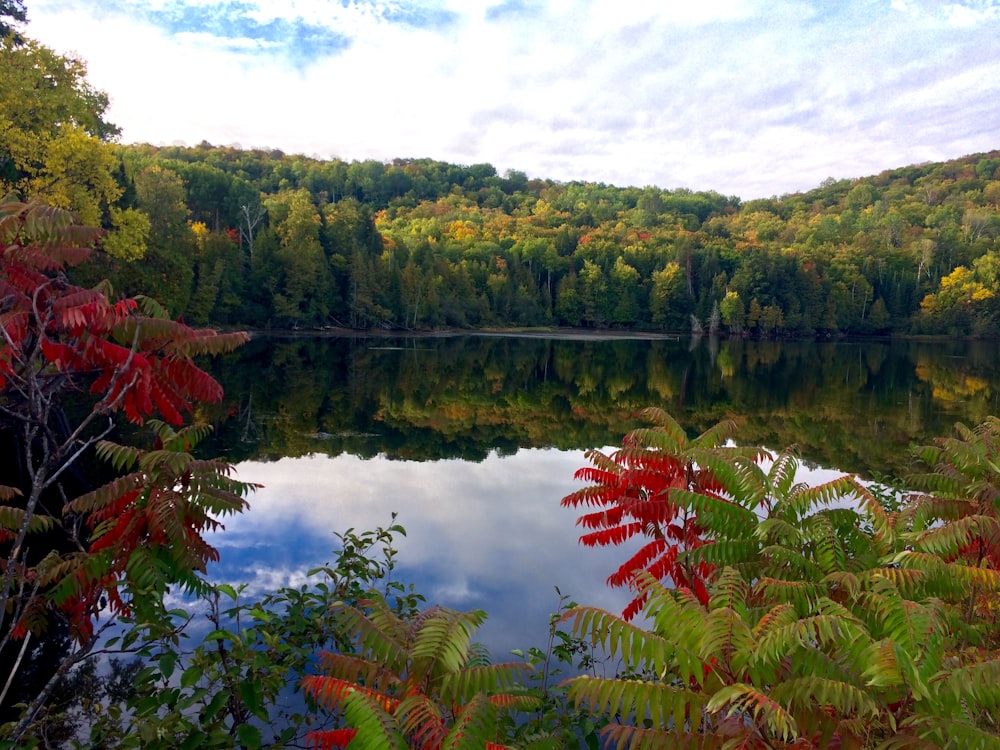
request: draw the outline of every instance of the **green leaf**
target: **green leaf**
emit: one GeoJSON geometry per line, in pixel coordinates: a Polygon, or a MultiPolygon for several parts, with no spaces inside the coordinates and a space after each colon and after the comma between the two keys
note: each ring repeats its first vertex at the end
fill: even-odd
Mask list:
{"type": "Polygon", "coordinates": [[[229,698],[229,692],[225,690],[221,690],[214,695],[209,703],[202,712],[202,719],[207,722],[215,719],[221,710],[226,704],[229,698]]]}
{"type": "Polygon", "coordinates": [[[249,679],[244,679],[239,684],[239,693],[246,707],[251,713],[265,721],[269,718],[263,708],[262,699],[259,685],[255,680],[249,679]]]}
{"type": "Polygon", "coordinates": [[[211,641],[217,641],[224,640],[237,641],[236,637],[230,632],[225,630],[219,629],[212,632],[205,636],[204,641],[208,642],[211,641]]]}
{"type": "Polygon", "coordinates": [[[253,726],[248,724],[242,724],[237,727],[237,735],[241,744],[245,747],[250,748],[258,748],[262,746],[262,739],[260,730],[253,726]]]}
{"type": "Polygon", "coordinates": [[[190,688],[197,684],[202,675],[202,670],[196,666],[192,666],[184,671],[181,677],[180,683],[182,688],[190,688]]]}
{"type": "Polygon", "coordinates": [[[158,663],[160,672],[165,679],[169,679],[173,674],[178,658],[177,654],[173,652],[166,652],[160,656],[158,663]]]}
{"type": "Polygon", "coordinates": [[[216,587],[217,590],[230,598],[235,602],[238,597],[237,593],[234,587],[228,584],[218,584],[216,587]]]}

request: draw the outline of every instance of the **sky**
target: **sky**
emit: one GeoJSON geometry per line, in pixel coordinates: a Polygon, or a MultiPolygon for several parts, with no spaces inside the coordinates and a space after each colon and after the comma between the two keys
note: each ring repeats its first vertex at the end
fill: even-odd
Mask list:
{"type": "Polygon", "coordinates": [[[348,160],[421,158],[523,171],[533,178],[714,191],[748,200],[808,190],[828,179],[856,178],[911,164],[939,161],[1000,148],[1000,0],[519,0],[27,0],[29,37],[87,61],[90,81],[111,96],[109,119],[122,127],[122,141],[195,145],[202,141],[348,160]]]}

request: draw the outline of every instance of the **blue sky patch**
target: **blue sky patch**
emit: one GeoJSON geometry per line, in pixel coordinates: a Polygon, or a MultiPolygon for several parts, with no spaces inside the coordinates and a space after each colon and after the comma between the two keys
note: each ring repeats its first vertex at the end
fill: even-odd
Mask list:
{"type": "Polygon", "coordinates": [[[225,2],[208,6],[177,3],[156,10],[150,9],[146,15],[149,20],[173,34],[190,33],[207,34],[222,40],[233,40],[235,49],[245,49],[242,40],[259,43],[259,51],[282,54],[292,60],[300,68],[319,58],[335,54],[347,48],[351,42],[350,38],[333,30],[296,19],[275,19],[262,24],[249,15],[256,9],[253,4],[241,2],[225,2]]]}
{"type": "Polygon", "coordinates": [[[432,30],[446,29],[454,24],[460,18],[459,14],[448,10],[438,3],[403,3],[382,8],[380,16],[387,22],[417,29],[432,30]]]}
{"type": "Polygon", "coordinates": [[[509,17],[525,17],[533,15],[537,12],[537,7],[531,5],[523,0],[504,0],[503,2],[489,7],[486,11],[486,19],[490,21],[500,20],[509,17]]]}

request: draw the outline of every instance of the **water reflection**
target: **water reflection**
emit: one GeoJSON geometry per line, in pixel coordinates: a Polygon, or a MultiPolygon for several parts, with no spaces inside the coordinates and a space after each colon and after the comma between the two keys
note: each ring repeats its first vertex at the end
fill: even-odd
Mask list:
{"type": "Polygon", "coordinates": [[[251,511],[231,520],[213,541],[222,551],[222,560],[213,573],[231,582],[247,582],[260,594],[282,585],[302,583],[308,569],[330,561],[335,532],[351,527],[361,530],[388,525],[392,511],[407,530],[407,537],[398,539],[401,581],[414,583],[429,601],[460,609],[484,608],[491,616],[481,635],[491,648],[506,650],[540,644],[556,601],[554,586],[582,601],[618,610],[628,601],[622,592],[610,591],[603,583],[622,551],[581,549],[573,511],[559,507],[559,499],[577,487],[572,473],[586,462],[581,451],[526,450],[504,457],[494,454],[479,463],[455,459],[429,462],[401,462],[380,457],[364,460],[350,455],[287,458],[271,463],[248,462],[238,465],[240,476],[266,485],[253,498],[251,511]]]}
{"type": "MultiPolygon", "coordinates": [[[[393,511],[407,530],[407,537],[398,539],[400,565],[397,576],[403,583],[414,583],[428,601],[459,609],[485,608],[490,617],[480,636],[496,655],[544,642],[549,615],[557,605],[555,586],[578,601],[620,612],[630,597],[603,584],[607,576],[636,548],[592,549],[579,546],[574,510],[561,508],[558,500],[581,485],[573,479],[574,471],[587,463],[581,451],[526,449],[505,457],[494,453],[480,463],[456,459],[422,462],[316,455],[269,462],[244,462],[238,466],[240,476],[266,485],[252,498],[252,510],[227,522],[227,528],[212,539],[223,554],[212,574],[232,583],[249,583],[249,595],[262,595],[281,586],[304,584],[309,569],[330,562],[335,531],[371,529],[387,525],[393,511]]],[[[836,472],[804,469],[803,480],[818,482],[829,480],[836,472]]]]}
{"type": "Polygon", "coordinates": [[[737,341],[565,341],[537,339],[455,337],[410,339],[262,339],[217,365],[228,399],[215,415],[214,451],[238,463],[241,478],[264,485],[247,512],[214,539],[224,555],[216,572],[231,583],[248,582],[260,593],[303,582],[307,570],[330,561],[335,532],[388,525],[393,511],[410,534],[399,542],[399,580],[414,584],[430,601],[461,609],[484,608],[491,615],[482,637],[497,652],[541,643],[556,599],[554,585],[580,601],[618,611],[629,597],[603,583],[629,551],[582,549],[573,512],[559,507],[559,499],[580,486],[572,478],[587,448],[618,444],[624,432],[638,425],[637,412],[648,404],[664,407],[694,433],[724,418],[738,419],[741,441],[780,448],[794,444],[808,465],[831,467],[803,477],[820,483],[841,472],[902,474],[909,465],[908,447],[948,433],[956,420],[974,424],[996,410],[1000,381],[996,346],[975,344],[759,342],[737,341]]]}
{"type": "Polygon", "coordinates": [[[493,452],[512,453],[521,448],[581,449],[616,442],[637,423],[636,413],[649,404],[664,407],[693,432],[703,430],[724,417],[741,421],[739,438],[747,442],[798,446],[805,459],[857,473],[899,473],[907,467],[906,447],[949,432],[956,420],[974,424],[998,410],[1000,370],[996,345],[976,343],[854,342],[652,341],[578,341],[463,337],[410,339],[261,339],[218,364],[216,373],[226,389],[227,403],[209,417],[217,424],[214,449],[236,460],[262,460],[321,452],[333,456],[345,453],[366,457],[384,455],[407,460],[482,459],[493,452]]]}

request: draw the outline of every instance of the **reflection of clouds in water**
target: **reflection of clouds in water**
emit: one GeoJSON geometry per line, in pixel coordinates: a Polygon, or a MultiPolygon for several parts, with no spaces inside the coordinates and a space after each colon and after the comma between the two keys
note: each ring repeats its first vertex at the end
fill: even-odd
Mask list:
{"type": "MultiPolygon", "coordinates": [[[[506,457],[491,455],[480,463],[453,460],[409,462],[378,458],[366,460],[347,455],[287,458],[267,463],[248,462],[238,466],[240,478],[265,485],[251,499],[251,511],[226,520],[227,529],[212,538],[222,552],[222,562],[212,570],[213,576],[233,583],[248,582],[248,595],[259,596],[285,585],[301,586],[307,579],[307,570],[333,561],[334,533],[352,528],[359,532],[389,525],[394,511],[408,535],[394,540],[399,551],[395,580],[414,585],[429,601],[460,609],[484,608],[490,617],[481,634],[498,655],[511,648],[543,644],[549,616],[558,603],[555,586],[579,602],[619,611],[629,599],[628,592],[608,589],[604,580],[639,544],[624,548],[587,549],[578,543],[577,511],[560,507],[560,498],[585,485],[573,479],[575,470],[588,464],[581,451],[528,449],[506,457]]],[[[841,475],[824,469],[800,466],[798,480],[817,485],[841,475]]]]}
{"type": "Polygon", "coordinates": [[[556,606],[555,585],[578,601],[619,610],[628,596],[605,587],[605,578],[623,558],[621,549],[588,550],[579,545],[575,511],[559,507],[560,498],[583,485],[572,478],[575,470],[586,464],[581,451],[523,450],[510,457],[490,456],[480,464],[465,461],[405,462],[379,458],[364,460],[352,456],[287,458],[268,463],[247,462],[238,466],[240,479],[265,485],[251,499],[251,511],[226,520],[226,530],[214,536],[223,558],[212,574],[234,583],[247,581],[253,591],[263,593],[283,585],[302,585],[307,569],[333,561],[334,533],[351,528],[362,531],[388,525],[394,511],[408,536],[396,538],[398,557],[397,580],[412,584],[432,602],[461,609],[482,608],[491,616],[482,634],[494,649],[541,644],[545,636],[549,612],[556,606]]]}

